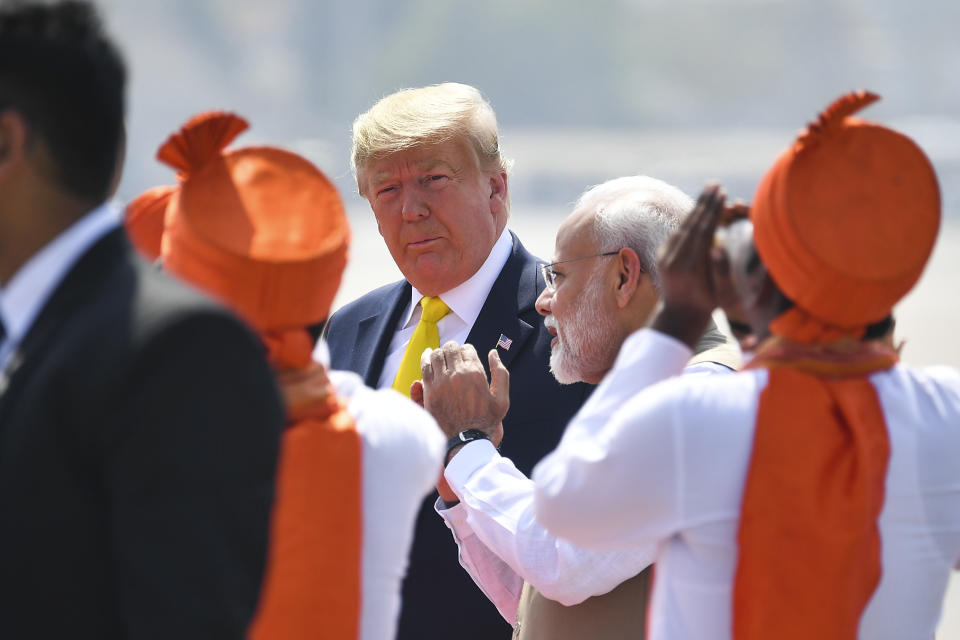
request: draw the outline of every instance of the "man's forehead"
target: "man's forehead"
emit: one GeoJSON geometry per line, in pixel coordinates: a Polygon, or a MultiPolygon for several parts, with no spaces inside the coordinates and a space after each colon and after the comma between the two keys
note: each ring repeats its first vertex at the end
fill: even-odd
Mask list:
{"type": "Polygon", "coordinates": [[[414,169],[420,171],[427,171],[440,167],[445,167],[459,172],[469,160],[468,151],[455,141],[446,142],[425,144],[391,153],[371,160],[361,171],[369,179],[375,181],[391,177],[403,169],[414,169]]]}
{"type": "Polygon", "coordinates": [[[595,215],[592,209],[577,209],[560,224],[556,236],[554,260],[567,259],[584,250],[593,250],[596,240],[596,234],[594,225],[595,215]]]}
{"type": "Polygon", "coordinates": [[[365,172],[372,181],[376,182],[380,180],[388,179],[396,174],[404,168],[411,168],[418,171],[428,171],[441,167],[446,167],[452,169],[457,168],[454,164],[445,158],[437,156],[432,156],[416,160],[406,160],[399,158],[386,158],[382,161],[378,163],[372,163],[368,171],[365,172]]]}

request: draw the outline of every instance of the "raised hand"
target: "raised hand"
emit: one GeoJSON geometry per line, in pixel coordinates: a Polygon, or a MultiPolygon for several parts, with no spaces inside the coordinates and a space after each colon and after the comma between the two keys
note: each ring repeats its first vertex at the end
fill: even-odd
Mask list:
{"type": "Polygon", "coordinates": [[[319,417],[326,417],[330,412],[330,402],[334,391],[323,365],[312,363],[306,367],[293,369],[278,370],[276,374],[286,409],[288,423],[292,424],[304,420],[319,417]]]}
{"type": "Polygon", "coordinates": [[[718,224],[725,210],[725,191],[719,184],[708,184],[700,195],[693,209],[675,233],[669,238],[662,251],[658,263],[662,284],[662,306],[652,322],[652,328],[672,336],[693,347],[706,328],[711,313],[718,305],[713,279],[712,252],[714,237],[718,224]]]}
{"type": "Polygon", "coordinates": [[[509,407],[509,373],[500,361],[498,354],[493,350],[488,354],[491,376],[490,383],[475,350],[470,344],[460,346],[453,342],[448,342],[440,348],[424,352],[421,361],[424,408],[431,413],[446,435],[450,437],[466,429],[479,429],[490,435],[492,441],[497,447],[503,436],[502,421],[509,407]]]}

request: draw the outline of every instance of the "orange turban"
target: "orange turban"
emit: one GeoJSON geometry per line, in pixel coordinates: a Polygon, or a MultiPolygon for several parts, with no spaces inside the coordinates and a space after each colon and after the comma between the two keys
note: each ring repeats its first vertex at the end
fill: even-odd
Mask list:
{"type": "Polygon", "coordinates": [[[125,224],[128,235],[136,248],[146,257],[155,262],[160,257],[165,215],[170,199],[178,188],[174,186],[159,186],[148,190],[129,203],[126,210],[126,219],[125,224]]]}
{"type": "Polygon", "coordinates": [[[925,154],[911,139],[891,129],[851,116],[880,97],[861,90],[838,99],[781,155],[759,184],[751,209],[756,249],[776,284],[797,306],[773,321],[773,333],[801,342],[817,342],[846,337],[861,337],[865,326],[883,319],[918,280],[932,250],[940,224],[940,196],[935,172],[925,154]]]}
{"type": "Polygon", "coordinates": [[[305,327],[326,319],[346,265],[349,230],[342,203],[334,186],[316,167],[298,155],[272,147],[252,147],[223,151],[226,146],[249,125],[238,116],[221,112],[209,112],[194,117],[160,147],[157,158],[178,170],[179,187],[158,187],[143,194],[128,206],[126,226],[135,245],[150,257],[162,254],[165,269],[202,288],[241,314],[260,332],[278,332],[305,327]]]}

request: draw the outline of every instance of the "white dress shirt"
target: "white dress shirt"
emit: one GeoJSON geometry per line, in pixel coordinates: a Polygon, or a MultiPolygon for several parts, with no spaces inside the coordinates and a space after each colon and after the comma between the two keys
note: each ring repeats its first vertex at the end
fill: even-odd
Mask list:
{"type": "Polygon", "coordinates": [[[354,419],[362,441],[362,516],[362,591],[360,636],[361,640],[382,640],[395,637],[401,601],[400,596],[401,584],[406,571],[416,516],[423,499],[436,485],[446,442],[441,431],[431,416],[402,395],[392,390],[373,390],[365,386],[360,377],[351,372],[331,371],[330,378],[338,393],[347,403],[347,410],[354,419]]]}
{"type": "MultiPolygon", "coordinates": [[[[464,345],[492,287],[512,252],[512,237],[505,227],[485,261],[474,275],[463,283],[439,296],[450,309],[449,313],[437,322],[440,346],[450,340],[464,345]]],[[[421,317],[422,309],[419,304],[423,295],[414,287],[411,293],[411,301],[403,314],[389,346],[377,388],[391,388],[410,339],[421,317]]]]}
{"type": "Polygon", "coordinates": [[[111,203],[105,203],[82,217],[53,239],[21,266],[5,286],[0,291],[0,318],[6,330],[6,338],[0,346],[0,370],[6,367],[7,361],[25,336],[52,293],[80,257],[104,235],[119,225],[121,217],[119,209],[111,203]]]}
{"type": "MultiPolygon", "coordinates": [[[[759,397],[768,380],[767,370],[755,369],[732,375],[692,380],[680,377],[652,386],[625,402],[610,418],[594,419],[597,407],[585,406],[568,427],[557,449],[543,460],[534,470],[536,518],[551,532],[585,546],[600,548],[644,548],[652,550],[657,567],[649,624],[651,640],[731,638],[732,595],[737,556],[736,540],[742,495],[751,453],[759,397]]],[[[960,561],[960,385],[960,373],[947,367],[916,370],[899,365],[868,377],[877,392],[890,438],[891,452],[887,474],[885,503],[879,520],[882,549],[882,578],[860,622],[859,637],[871,640],[933,638],[951,569],[960,561]]],[[[677,368],[686,348],[663,334],[645,329],[636,351],[655,359],[675,359],[677,368]]]]}
{"type": "MultiPolygon", "coordinates": [[[[648,547],[607,550],[585,549],[548,533],[534,518],[534,484],[507,459],[501,456],[489,441],[479,440],[468,444],[456,454],[446,468],[444,477],[461,502],[449,508],[438,498],[435,508],[451,530],[459,548],[460,563],[510,624],[515,623],[523,582],[527,581],[547,598],[568,606],[577,604],[590,597],[606,593],[648,567],[653,561],[653,551],[648,547]]],[[[661,362],[634,360],[632,353],[640,338],[635,334],[625,341],[618,356],[620,366],[593,392],[593,406],[611,412],[627,397],[656,380],[674,374],[676,362],[684,363],[686,352],[678,348],[678,357],[661,362]],[[614,395],[614,402],[604,402],[601,395],[614,395]]],[[[683,375],[711,375],[717,373],[730,373],[730,368],[706,362],[684,367],[683,375]]]]}

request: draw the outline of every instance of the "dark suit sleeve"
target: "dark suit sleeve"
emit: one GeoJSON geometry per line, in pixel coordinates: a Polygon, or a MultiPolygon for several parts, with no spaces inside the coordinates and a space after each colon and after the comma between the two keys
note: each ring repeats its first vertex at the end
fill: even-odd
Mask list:
{"type": "Polygon", "coordinates": [[[115,550],[117,595],[125,637],[134,639],[243,638],[257,603],[264,569],[276,460],[283,415],[272,374],[256,339],[233,318],[213,311],[180,319],[154,337],[140,350],[126,386],[127,394],[116,417],[117,440],[110,453],[108,488],[112,495],[110,526],[115,550]]]}

